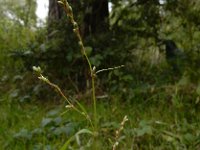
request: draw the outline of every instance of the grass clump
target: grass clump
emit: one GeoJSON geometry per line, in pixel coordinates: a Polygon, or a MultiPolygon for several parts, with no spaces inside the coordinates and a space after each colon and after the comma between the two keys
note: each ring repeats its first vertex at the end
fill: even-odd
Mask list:
{"type": "MultiPolygon", "coordinates": [[[[91,82],[92,96],[91,94],[93,105],[93,111],[92,120],[91,117],[82,105],[76,100],[76,106],[69,100],[58,86],[50,81],[45,77],[42,74],[41,68],[39,67],[33,67],[33,70],[38,73],[39,77],[38,78],[48,84],[52,87],[56,89],[56,90],[64,99],[67,103],[66,109],[72,109],[74,110],[85,117],[89,122],[92,128],[92,132],[88,129],[82,129],[79,131],[67,141],[61,149],[63,150],[67,148],[71,140],[81,134],[90,134],[94,136],[95,138],[94,140],[96,140],[96,137],[99,133],[98,132],[98,125],[97,106],[96,102],[95,85],[95,79],[97,74],[102,72],[111,70],[118,69],[125,66],[121,66],[110,68],[100,70],[96,71],[96,67],[91,65],[90,59],[89,59],[81,36],[79,27],[77,23],[74,19],[72,7],[69,5],[68,1],[64,0],[62,0],[57,2],[61,5],[62,5],[69,19],[73,26],[73,31],[75,34],[78,40],[78,43],[80,47],[81,53],[85,59],[88,65],[91,82]]],[[[115,149],[118,144],[118,137],[119,135],[117,133],[116,138],[116,142],[113,147],[115,149]]],[[[119,133],[122,129],[123,127],[124,126],[122,125],[118,131],[119,133]]],[[[96,141],[95,141],[94,142],[95,150],[97,147],[96,141]]],[[[126,116],[126,118],[125,120],[128,118],[126,116]]],[[[124,122],[123,125],[125,123],[125,121],[122,122],[124,122]]]]}

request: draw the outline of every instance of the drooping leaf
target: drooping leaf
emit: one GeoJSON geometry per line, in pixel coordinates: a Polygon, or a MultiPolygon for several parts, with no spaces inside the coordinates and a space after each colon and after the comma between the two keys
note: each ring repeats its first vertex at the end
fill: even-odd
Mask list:
{"type": "Polygon", "coordinates": [[[53,119],[51,118],[43,118],[41,124],[42,127],[46,127],[47,126],[53,122],[53,119]]]}

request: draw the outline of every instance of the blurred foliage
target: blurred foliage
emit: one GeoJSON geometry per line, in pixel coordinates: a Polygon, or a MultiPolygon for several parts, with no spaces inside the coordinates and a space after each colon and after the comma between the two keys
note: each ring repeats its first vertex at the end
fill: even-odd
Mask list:
{"type": "MultiPolygon", "coordinates": [[[[11,97],[15,98],[20,95],[21,87],[25,89],[24,85],[20,84],[23,80],[25,78],[24,65],[23,61],[19,60],[20,57],[10,57],[15,53],[28,53],[29,49],[29,45],[33,46],[36,40],[36,36],[40,33],[36,26],[36,16],[35,12],[36,8],[36,2],[33,0],[18,0],[14,1],[10,0],[6,0],[4,1],[0,1],[0,18],[1,16],[0,25],[0,63],[0,78],[1,76],[0,85],[1,95],[3,95],[7,92],[11,92],[11,97]]],[[[25,94],[20,97],[24,97],[25,99],[29,99],[30,94],[25,94]]]]}
{"type": "MultiPolygon", "coordinates": [[[[119,149],[200,149],[199,111],[200,99],[200,67],[200,46],[199,42],[200,38],[200,0],[109,0],[112,8],[107,19],[109,26],[107,30],[95,33],[83,34],[87,52],[93,65],[99,69],[112,67],[125,64],[124,68],[98,74],[96,90],[97,91],[99,131],[97,145],[110,149],[115,140],[115,131],[119,128],[121,119],[124,115],[128,115],[130,120],[119,138],[119,149]],[[173,40],[176,44],[178,49],[182,50],[187,59],[183,59],[185,67],[180,66],[181,72],[178,76],[167,61],[165,45],[160,42],[164,40],[173,40]]],[[[80,129],[88,125],[75,112],[59,115],[66,110],[63,106],[59,107],[54,105],[59,102],[55,92],[47,86],[37,80],[32,73],[32,66],[41,66],[47,76],[64,90],[72,101],[76,99],[80,100],[81,104],[86,105],[86,109],[91,109],[89,84],[90,78],[85,60],[81,56],[77,40],[72,32],[72,28],[66,16],[61,13],[61,17],[51,21],[51,26],[48,20],[45,26],[37,26],[37,19],[35,14],[36,4],[34,0],[8,0],[0,2],[0,78],[0,100],[2,113],[0,131],[0,141],[2,149],[58,149],[73,135],[77,135],[68,146],[72,149],[90,148],[92,141],[88,135],[89,131],[80,129]],[[38,104],[38,99],[43,102],[49,101],[45,105],[38,104]]],[[[71,0],[76,18],[80,24],[81,32],[84,30],[86,14],[92,13],[92,1],[79,1],[75,3],[71,0]]]]}
{"type": "MultiPolygon", "coordinates": [[[[199,110],[197,104],[188,105],[184,101],[189,99],[186,97],[182,99],[181,93],[178,89],[177,93],[173,93],[175,87],[167,87],[154,92],[154,94],[149,90],[139,95],[144,95],[144,97],[135,96],[132,105],[129,103],[120,103],[120,97],[112,97],[111,103],[107,101],[98,101],[99,123],[99,134],[96,140],[100,150],[104,147],[105,150],[110,149],[115,141],[115,132],[120,126],[120,121],[125,114],[129,116],[129,120],[119,138],[119,149],[181,149],[198,150],[200,145],[199,110]],[[142,100],[145,96],[149,98],[144,101],[142,100]],[[190,107],[194,109],[188,109],[190,107]],[[147,96],[146,92],[149,93],[147,96]]],[[[67,145],[69,149],[94,149],[92,146],[94,142],[89,135],[90,131],[82,128],[87,127],[87,122],[79,115],[75,112],[66,109],[64,104],[59,106],[54,104],[48,103],[45,108],[41,103],[37,105],[33,103],[25,103],[21,104],[16,102],[8,103],[6,97],[4,97],[5,103],[1,104],[2,115],[0,119],[2,123],[0,126],[0,149],[34,149],[38,150],[45,149],[60,149],[71,138],[71,142],[67,145]]],[[[136,90],[134,93],[139,94],[136,90]]]]}
{"type": "MultiPolygon", "coordinates": [[[[181,1],[177,0],[170,1],[166,0],[161,1],[155,0],[146,1],[140,0],[136,1],[122,0],[113,0],[108,3],[112,8],[107,19],[109,22],[109,28],[105,32],[91,33],[84,35],[85,46],[91,61],[98,69],[106,68],[121,65],[126,65],[123,69],[103,73],[98,75],[97,90],[100,95],[106,92],[129,91],[137,87],[146,88],[150,86],[158,87],[165,84],[173,83],[193,83],[196,88],[198,88],[199,78],[199,65],[200,61],[199,52],[200,45],[199,44],[199,21],[200,1],[190,0],[181,1]],[[186,66],[182,72],[181,76],[176,76],[165,59],[165,46],[159,44],[160,40],[166,39],[172,40],[177,44],[178,48],[182,49],[189,59],[187,59],[186,66]]],[[[33,65],[40,65],[46,74],[63,88],[70,92],[78,94],[89,88],[88,83],[90,79],[87,66],[79,51],[77,40],[72,32],[72,28],[66,16],[59,10],[60,15],[54,18],[50,17],[47,23],[46,27],[36,27],[36,17],[34,13],[36,5],[35,2],[26,0],[12,4],[8,0],[0,7],[3,17],[1,26],[0,38],[5,42],[0,45],[0,49],[7,53],[9,50],[9,59],[14,58],[9,61],[10,65],[3,70],[8,70],[9,66],[17,72],[15,79],[23,73],[23,79],[18,83],[24,86],[28,83],[28,87],[23,90],[29,89],[29,91],[41,91],[41,84],[35,84],[30,76],[30,72],[33,65]]],[[[90,4],[94,1],[82,1],[75,3],[69,1],[72,5],[74,10],[76,19],[80,25],[81,33],[85,29],[85,18],[92,12],[93,6],[90,4]]],[[[1,59],[2,63],[6,59],[1,59]]]]}
{"type": "Polygon", "coordinates": [[[12,74],[13,71],[18,69],[20,68],[13,68],[17,62],[13,61],[9,58],[7,57],[10,50],[11,51],[19,50],[22,51],[26,51],[28,42],[29,43],[34,43],[35,39],[36,21],[36,17],[35,13],[36,5],[35,1],[29,0],[24,1],[20,0],[13,1],[11,0],[7,0],[5,1],[1,1],[0,4],[0,18],[1,16],[0,25],[0,42],[1,40],[0,48],[1,56],[0,54],[1,73],[4,71],[8,72],[12,74]]]}

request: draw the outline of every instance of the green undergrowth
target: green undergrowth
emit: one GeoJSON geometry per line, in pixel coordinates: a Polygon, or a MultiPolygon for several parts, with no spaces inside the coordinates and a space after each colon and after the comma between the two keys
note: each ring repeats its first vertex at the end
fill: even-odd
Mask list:
{"type": "MultiPolygon", "coordinates": [[[[13,72],[14,77],[13,84],[7,87],[10,76],[4,76],[1,87],[2,91],[0,98],[1,115],[0,120],[0,149],[13,150],[77,150],[111,150],[138,150],[143,149],[147,150],[190,149],[200,149],[200,113],[199,109],[200,101],[200,92],[199,75],[198,71],[193,71],[196,66],[190,64],[188,69],[184,70],[182,75],[176,74],[170,70],[170,66],[165,65],[162,59],[158,59],[161,55],[157,54],[158,48],[150,48],[148,44],[144,44],[147,40],[144,41],[143,46],[135,41],[133,45],[135,51],[128,57],[125,51],[123,55],[115,52],[113,47],[103,55],[99,53],[94,57],[90,54],[93,48],[90,45],[84,46],[84,41],[81,36],[78,24],[75,22],[72,8],[67,1],[62,0],[57,2],[64,8],[69,20],[72,24],[74,33],[77,38],[76,44],[80,46],[80,54],[73,50],[72,54],[67,52],[66,57],[61,62],[57,63],[62,69],[55,67],[56,62],[51,59],[51,53],[41,46],[42,55],[51,60],[56,74],[61,70],[65,72],[64,79],[68,73],[68,77],[77,92],[77,95],[62,90],[62,88],[57,80],[61,80],[64,85],[68,86],[68,82],[62,81],[62,79],[53,75],[48,77],[48,71],[44,70],[44,72],[38,67],[34,66],[33,68],[39,79],[43,81],[60,94],[56,103],[52,102],[52,91],[45,90],[46,87],[50,89],[47,85],[38,84],[34,86],[35,81],[30,74],[17,75],[13,72]],[[85,94],[80,92],[77,83],[84,82],[90,83],[87,87],[85,94]],[[111,66],[107,61],[103,61],[103,56],[111,58],[111,64],[120,63],[119,66],[111,66]],[[83,61],[79,62],[81,65],[74,64],[77,60],[81,58],[81,53],[86,64],[82,65],[83,61]],[[71,67],[64,67],[59,64],[66,64],[65,59],[69,62],[73,61],[73,65],[68,65],[71,67]],[[78,72],[87,78],[79,80],[75,77],[78,72]],[[144,47],[153,51],[148,53],[143,54],[144,47]],[[87,67],[87,75],[83,75],[82,67],[87,67]],[[38,98],[41,89],[43,90],[43,94],[38,98]],[[132,58],[130,62],[125,58],[132,58]],[[19,83],[21,91],[17,88],[19,83]],[[71,79],[71,73],[75,78],[71,79]],[[78,57],[73,59],[74,54],[78,57]],[[48,55],[42,52],[48,52],[48,55]],[[2,94],[8,92],[8,95],[2,94]],[[73,82],[76,78],[77,82],[73,82]],[[25,97],[22,93],[26,93],[25,97]],[[27,80],[26,76],[30,77],[27,80]]],[[[25,68],[30,71],[30,66],[39,64],[33,58],[36,53],[27,50],[27,53],[19,53],[13,52],[13,56],[24,56],[24,63],[19,62],[15,68],[25,68]]],[[[122,43],[122,47],[127,47],[126,43],[122,43]]],[[[64,47],[58,43],[56,46],[64,47]]],[[[76,45],[66,46],[72,48],[76,45]]],[[[65,25],[61,27],[65,30],[65,25]]],[[[22,70],[18,69],[20,74],[22,70]]],[[[122,51],[119,46],[118,50],[122,51]]],[[[6,71],[10,72],[8,68],[6,71]]]]}
{"type": "MultiPolygon", "coordinates": [[[[192,150],[200,148],[200,114],[198,101],[191,102],[196,96],[191,97],[183,96],[178,92],[173,95],[173,90],[168,94],[166,89],[157,93],[150,94],[152,91],[148,93],[148,91],[139,94],[134,98],[128,101],[124,98],[118,95],[110,95],[106,98],[102,99],[97,99],[98,106],[97,109],[97,119],[98,123],[97,127],[99,132],[95,141],[95,149],[111,149],[116,137],[115,132],[120,127],[120,123],[125,115],[127,115],[129,120],[125,125],[124,129],[118,139],[119,144],[117,149],[160,149],[190,149],[192,150]],[[145,97],[145,93],[149,95],[149,97],[145,97]]],[[[21,102],[23,103],[12,102],[9,97],[5,96],[1,98],[0,105],[1,105],[0,130],[0,149],[14,150],[25,150],[29,149],[40,150],[52,150],[61,149],[71,137],[71,141],[69,142],[68,149],[93,149],[93,140],[90,135],[90,132],[86,128],[90,129],[90,125],[85,119],[76,112],[66,109],[64,104],[50,104],[31,102],[21,102]]],[[[91,109],[92,105],[87,103],[83,98],[81,102],[84,107],[89,110],[91,109]]],[[[94,114],[90,113],[91,117],[94,114]]]]}

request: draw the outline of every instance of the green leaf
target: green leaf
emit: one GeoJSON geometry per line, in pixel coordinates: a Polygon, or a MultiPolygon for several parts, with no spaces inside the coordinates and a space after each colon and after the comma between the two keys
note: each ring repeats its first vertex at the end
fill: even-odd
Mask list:
{"type": "Polygon", "coordinates": [[[100,65],[103,58],[100,54],[98,54],[92,57],[90,57],[91,64],[98,67],[100,65]]]}
{"type": "Polygon", "coordinates": [[[126,75],[122,77],[122,80],[127,81],[132,81],[133,79],[134,78],[130,75],[126,75]]]}
{"type": "Polygon", "coordinates": [[[89,134],[93,135],[93,132],[88,129],[82,129],[76,133],[76,135],[83,134],[89,134]]]}
{"type": "Polygon", "coordinates": [[[84,134],[88,134],[93,135],[93,132],[88,129],[82,129],[79,131],[74,135],[67,140],[60,150],[67,150],[68,147],[71,141],[74,140],[77,135],[84,134]]]}
{"type": "Polygon", "coordinates": [[[186,133],[183,137],[184,142],[187,144],[192,144],[190,143],[194,142],[195,138],[196,140],[195,136],[194,136],[190,133],[186,133]]]}
{"type": "Polygon", "coordinates": [[[187,84],[190,83],[189,77],[186,75],[185,75],[179,80],[178,85],[183,85],[181,86],[185,85],[189,85],[187,84]]]}
{"type": "Polygon", "coordinates": [[[68,147],[71,141],[73,140],[75,136],[71,136],[65,143],[61,148],[60,150],[67,150],[68,147]]]}
{"type": "Polygon", "coordinates": [[[59,109],[52,109],[54,110],[50,110],[47,114],[47,116],[50,116],[48,117],[52,116],[51,117],[57,115],[61,112],[60,111],[59,109]]]}
{"type": "Polygon", "coordinates": [[[196,92],[199,96],[200,94],[200,83],[199,83],[196,89],[196,92]]]}
{"type": "Polygon", "coordinates": [[[30,140],[32,138],[32,134],[26,129],[21,129],[20,132],[17,133],[13,136],[16,138],[24,138],[30,140]]]}
{"type": "Polygon", "coordinates": [[[21,90],[17,89],[13,91],[12,91],[9,96],[12,98],[15,98],[19,96],[19,91],[21,90]]]}
{"type": "Polygon", "coordinates": [[[168,135],[162,135],[163,139],[169,142],[173,142],[175,139],[172,137],[168,135]]]}
{"type": "Polygon", "coordinates": [[[153,131],[152,133],[152,127],[150,126],[145,126],[144,128],[140,129],[138,129],[136,130],[137,136],[142,136],[146,134],[151,135],[152,135],[153,131]]]}
{"type": "Polygon", "coordinates": [[[51,122],[52,124],[53,119],[51,118],[43,118],[41,124],[42,127],[44,127],[50,124],[51,122]]]}
{"type": "Polygon", "coordinates": [[[62,118],[60,117],[56,117],[56,119],[55,117],[53,121],[55,122],[56,126],[57,125],[61,124],[62,120],[62,118]]]}
{"type": "Polygon", "coordinates": [[[86,53],[89,57],[91,54],[93,49],[91,48],[93,47],[88,47],[90,46],[86,47],[85,48],[86,53]]]}

